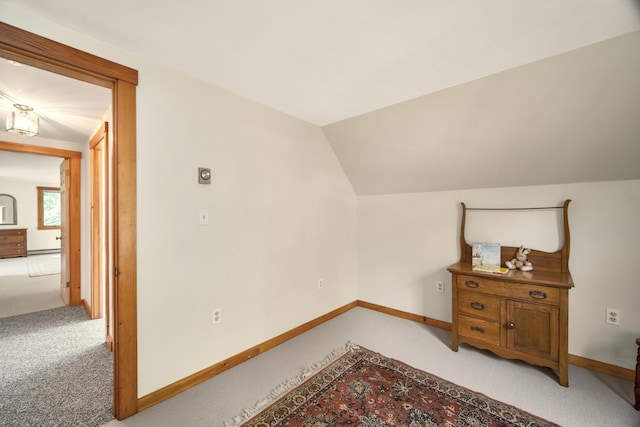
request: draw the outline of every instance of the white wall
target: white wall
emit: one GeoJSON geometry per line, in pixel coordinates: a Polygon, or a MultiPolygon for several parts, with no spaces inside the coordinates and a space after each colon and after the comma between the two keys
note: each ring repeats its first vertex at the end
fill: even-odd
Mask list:
{"type": "Polygon", "coordinates": [[[29,182],[5,180],[0,180],[0,194],[8,194],[16,198],[17,210],[17,225],[0,225],[0,229],[27,228],[27,251],[47,249],[60,249],[60,242],[54,238],[60,234],[59,230],[38,230],[37,191],[37,186],[56,186],[60,184],[48,182],[37,183],[29,182]]]}
{"type": "MultiPolygon", "coordinates": [[[[358,299],[449,322],[451,318],[451,278],[446,268],[460,259],[458,238],[461,215],[460,201],[471,207],[508,207],[561,206],[565,199],[572,199],[569,209],[571,240],[570,269],[576,286],[570,291],[569,326],[569,350],[572,354],[632,369],[635,365],[636,346],[634,341],[640,334],[640,291],[634,278],[637,274],[637,255],[635,245],[640,239],[640,180],[544,186],[358,197],[358,299]],[[605,324],[606,307],[622,309],[622,323],[619,327],[605,324]],[[445,281],[445,295],[434,292],[436,280],[445,281]]],[[[496,241],[511,246],[522,244],[540,249],[540,245],[548,244],[547,250],[553,250],[562,243],[553,225],[541,227],[535,220],[522,221],[521,239],[512,237],[517,233],[512,228],[508,232],[498,223],[491,227],[480,227],[470,212],[467,217],[467,241],[496,241]]],[[[545,215],[544,224],[552,224],[545,215]]]]}
{"type": "Polygon", "coordinates": [[[139,70],[137,117],[138,213],[138,331],[139,397],[147,394],[357,299],[356,241],[356,197],[321,129],[166,69],[114,47],[82,35],[0,2],[0,12],[5,22],[139,70]],[[212,167],[213,183],[207,186],[197,184],[197,166],[212,167]],[[209,208],[209,226],[198,226],[198,209],[209,208]],[[212,325],[212,310],[222,308],[222,323],[212,325]],[[317,279],[324,278],[324,291],[317,291],[317,279]]]}
{"type": "Polygon", "coordinates": [[[357,298],[356,255],[356,197],[321,130],[314,126],[170,71],[145,66],[140,69],[138,117],[138,286],[140,395],[148,393],[322,315],[357,298]],[[211,186],[197,183],[197,167],[210,167],[213,175],[211,186]],[[209,226],[198,225],[198,213],[201,208],[209,210],[209,226]],[[222,308],[222,323],[212,325],[213,309],[222,308]],[[324,291],[317,291],[318,278],[324,278],[324,291]],[[174,124],[165,125],[164,117],[169,117],[174,124]]]}

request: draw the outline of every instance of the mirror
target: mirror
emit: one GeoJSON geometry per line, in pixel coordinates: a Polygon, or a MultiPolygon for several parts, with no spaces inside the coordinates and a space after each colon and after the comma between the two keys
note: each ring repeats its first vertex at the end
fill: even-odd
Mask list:
{"type": "Polygon", "coordinates": [[[15,198],[7,194],[0,194],[0,225],[17,225],[17,203],[15,198]]]}

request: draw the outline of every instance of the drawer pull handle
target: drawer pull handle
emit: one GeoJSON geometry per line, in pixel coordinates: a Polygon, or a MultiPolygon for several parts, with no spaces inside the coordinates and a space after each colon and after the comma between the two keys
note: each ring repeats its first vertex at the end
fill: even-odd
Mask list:
{"type": "Polygon", "coordinates": [[[515,329],[515,324],[512,322],[508,322],[510,323],[506,323],[508,324],[506,325],[507,329],[515,329]]]}
{"type": "Polygon", "coordinates": [[[530,291],[529,296],[535,299],[545,299],[547,298],[547,294],[545,292],[539,291],[530,291]]]}
{"type": "Polygon", "coordinates": [[[485,332],[486,331],[482,328],[477,326],[472,326],[469,328],[473,331],[476,331],[484,334],[485,332]]]}
{"type": "Polygon", "coordinates": [[[482,303],[474,301],[474,302],[471,303],[471,307],[474,309],[479,310],[483,310],[485,309],[485,305],[482,303]]]}
{"type": "Polygon", "coordinates": [[[465,283],[466,286],[470,288],[478,288],[479,286],[478,282],[471,280],[467,280],[465,283]]]}

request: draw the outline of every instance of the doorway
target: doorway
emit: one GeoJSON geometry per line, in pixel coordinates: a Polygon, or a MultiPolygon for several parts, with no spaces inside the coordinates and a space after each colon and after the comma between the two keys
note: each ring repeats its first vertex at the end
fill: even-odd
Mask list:
{"type": "Polygon", "coordinates": [[[80,275],[81,230],[80,213],[81,208],[79,197],[80,193],[81,177],[80,173],[82,153],[75,151],[0,141],[0,150],[30,154],[57,157],[68,164],[68,192],[71,196],[67,208],[67,214],[65,219],[68,237],[66,241],[66,255],[69,267],[67,272],[68,284],[68,300],[65,298],[65,304],[76,306],[81,304],[80,275]]]}
{"type": "Polygon", "coordinates": [[[136,413],[138,409],[137,384],[137,310],[136,297],[137,291],[136,224],[136,88],[138,81],[137,71],[118,64],[0,22],[0,57],[13,60],[45,70],[111,89],[114,121],[112,147],[114,155],[111,173],[113,181],[111,213],[114,225],[110,231],[113,245],[110,255],[114,269],[109,272],[113,283],[113,324],[114,384],[113,402],[114,416],[119,419],[124,419],[136,413]]]}

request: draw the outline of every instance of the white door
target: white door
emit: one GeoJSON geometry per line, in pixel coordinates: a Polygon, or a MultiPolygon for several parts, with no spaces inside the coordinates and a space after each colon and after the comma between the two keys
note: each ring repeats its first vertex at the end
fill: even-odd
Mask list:
{"type": "Polygon", "coordinates": [[[68,205],[69,175],[69,159],[64,159],[60,166],[60,192],[61,214],[61,227],[60,231],[61,245],[61,263],[60,290],[61,296],[65,304],[69,306],[70,292],[69,266],[68,247],[68,224],[69,218],[68,205]]]}

